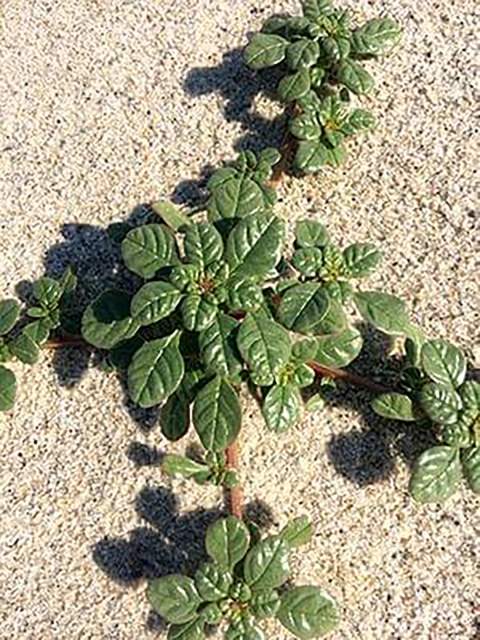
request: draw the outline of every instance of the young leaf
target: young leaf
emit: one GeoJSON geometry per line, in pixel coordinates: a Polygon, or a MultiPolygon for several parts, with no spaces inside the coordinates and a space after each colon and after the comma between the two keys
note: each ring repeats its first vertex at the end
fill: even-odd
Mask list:
{"type": "Polygon", "coordinates": [[[242,323],[237,338],[237,343],[241,354],[251,371],[252,382],[261,386],[268,386],[274,384],[276,377],[282,368],[289,360],[291,352],[291,345],[288,332],[277,323],[260,313],[250,313],[242,323]]]}
{"type": "Polygon", "coordinates": [[[358,63],[352,60],[348,59],[341,62],[338,69],[338,78],[339,82],[346,86],[349,90],[358,95],[361,95],[370,92],[374,85],[374,80],[366,70],[358,63]]]}
{"type": "Polygon", "coordinates": [[[48,339],[50,332],[51,328],[51,324],[49,318],[44,318],[28,324],[22,329],[23,333],[29,336],[37,345],[41,345],[43,343],[48,339]]]}
{"type": "Polygon", "coordinates": [[[308,69],[304,68],[290,75],[286,75],[281,81],[278,88],[279,95],[282,101],[286,103],[302,98],[306,94],[307,94],[311,87],[310,75],[308,69]]]}
{"type": "Polygon", "coordinates": [[[39,348],[36,342],[26,333],[22,333],[9,344],[9,348],[12,354],[18,358],[22,362],[26,364],[33,364],[37,362],[39,355],[39,348]]]}
{"type": "Polygon", "coordinates": [[[199,616],[181,625],[172,625],[169,629],[167,639],[170,640],[205,640],[205,620],[203,616],[199,616]]]}
{"type": "Polygon", "coordinates": [[[473,380],[468,380],[460,387],[459,392],[463,404],[463,408],[479,412],[480,410],[480,382],[473,380]]]}
{"type": "Polygon", "coordinates": [[[385,393],[379,396],[373,401],[372,406],[373,410],[379,415],[386,418],[403,421],[415,421],[417,418],[414,411],[411,399],[406,395],[394,392],[389,393],[385,393]]]}
{"type": "Polygon", "coordinates": [[[222,258],[224,249],[222,237],[213,224],[205,222],[200,222],[190,225],[186,230],[184,243],[185,249],[185,254],[188,261],[198,265],[202,268],[222,258]]]}
{"type": "Polygon", "coordinates": [[[295,71],[313,66],[316,62],[320,54],[320,50],[318,42],[305,38],[301,38],[288,46],[286,53],[286,61],[289,68],[295,71]]]}
{"type": "Polygon", "coordinates": [[[313,535],[313,524],[307,516],[302,516],[295,519],[284,527],[280,533],[280,537],[288,544],[290,548],[295,548],[303,545],[309,542],[313,535]]]}
{"type": "Polygon", "coordinates": [[[0,335],[4,335],[8,333],[13,327],[17,321],[20,313],[20,306],[18,302],[14,299],[6,299],[0,301],[0,335]]]}
{"type": "Polygon", "coordinates": [[[225,569],[231,569],[246,555],[250,542],[250,534],[248,529],[242,521],[232,516],[229,516],[216,521],[208,527],[206,534],[205,542],[207,553],[220,568],[225,569]]]}
{"type": "Polygon", "coordinates": [[[300,273],[308,278],[313,278],[321,268],[323,263],[323,258],[321,250],[316,247],[311,247],[309,248],[300,248],[295,251],[292,257],[292,264],[300,273]]]}
{"type": "Polygon", "coordinates": [[[341,129],[344,134],[351,135],[365,130],[372,129],[376,126],[376,121],[374,115],[363,109],[354,109],[351,113],[346,123],[342,124],[341,129]]]}
{"type": "Polygon", "coordinates": [[[276,65],[284,59],[286,50],[289,44],[287,40],[277,35],[263,33],[259,33],[254,36],[246,48],[244,56],[246,64],[253,69],[260,69],[276,65]]]}
{"type": "Polygon", "coordinates": [[[379,265],[382,259],[382,254],[378,251],[374,245],[358,243],[349,246],[344,250],[343,255],[345,263],[351,277],[359,278],[363,278],[367,277],[373,273],[379,265]]]}
{"type": "Polygon", "coordinates": [[[320,170],[321,167],[327,165],[329,156],[327,148],[321,139],[315,139],[313,140],[309,140],[301,141],[297,150],[294,161],[294,167],[299,171],[305,173],[314,173],[320,170]]]}
{"type": "Polygon", "coordinates": [[[131,314],[141,325],[145,326],[155,323],[171,314],[178,305],[183,296],[181,292],[171,284],[166,282],[159,281],[145,284],[134,296],[131,303],[131,314]]]}
{"type": "Polygon", "coordinates": [[[402,334],[408,330],[410,324],[407,309],[405,303],[397,297],[386,293],[375,291],[355,292],[354,300],[358,309],[364,320],[368,322],[381,331],[389,335],[402,334]]]}
{"type": "Polygon", "coordinates": [[[334,11],[332,4],[332,0],[302,0],[301,3],[303,11],[305,17],[312,21],[316,21],[320,18],[331,15],[334,11]]]}
{"type": "Polygon", "coordinates": [[[281,624],[297,637],[303,640],[308,640],[330,632],[337,626],[339,619],[339,614],[336,602],[327,594],[319,588],[312,586],[299,586],[288,591],[281,597],[281,605],[276,615],[281,624]]]}
{"type": "Polygon", "coordinates": [[[402,32],[400,27],[397,22],[390,18],[383,18],[381,19],[372,19],[354,31],[352,43],[355,53],[364,56],[376,56],[389,53],[401,41],[402,32]]]}
{"type": "Polygon", "coordinates": [[[197,462],[184,456],[174,454],[170,454],[165,457],[162,463],[162,469],[170,476],[180,475],[188,478],[193,476],[198,473],[204,472],[209,470],[209,466],[197,462]]]}
{"type": "Polygon", "coordinates": [[[191,221],[189,217],[178,209],[174,204],[169,201],[158,201],[152,204],[152,208],[155,213],[162,218],[166,225],[176,231],[191,224],[191,221]]]}
{"type": "Polygon", "coordinates": [[[245,559],[244,564],[244,575],[246,583],[250,586],[253,591],[268,590],[279,587],[287,580],[290,575],[289,559],[290,549],[289,545],[280,537],[269,537],[260,541],[250,550],[245,559]]]}
{"type": "Polygon", "coordinates": [[[269,429],[278,433],[284,432],[297,423],[300,415],[301,399],[300,393],[297,386],[289,384],[283,385],[275,385],[269,390],[262,407],[262,411],[266,424],[269,429]]]}
{"type": "Polygon", "coordinates": [[[227,244],[226,259],[233,273],[235,269],[237,276],[240,272],[244,275],[261,277],[267,274],[278,264],[282,253],[285,234],[285,227],[283,221],[278,217],[268,213],[260,213],[243,219],[238,223],[230,235],[227,244]]]}
{"type": "Polygon", "coordinates": [[[300,333],[315,333],[320,324],[327,314],[330,305],[330,301],[328,297],[322,289],[321,285],[317,283],[300,283],[289,288],[283,296],[279,309],[279,318],[283,325],[292,331],[300,333]]]}
{"type": "Polygon", "coordinates": [[[55,280],[48,277],[44,277],[33,283],[33,293],[35,297],[41,304],[41,305],[50,309],[56,306],[62,295],[63,291],[59,283],[55,280]]]}
{"type": "Polygon", "coordinates": [[[132,400],[141,406],[146,408],[163,403],[176,389],[180,383],[184,374],[184,362],[178,347],[179,334],[176,332],[167,337],[147,342],[136,352],[128,369],[128,387],[132,400]]]}
{"type": "Polygon", "coordinates": [[[226,631],[224,636],[225,640],[266,640],[263,631],[257,627],[251,619],[247,618],[240,618],[232,621],[226,631]]]}
{"type": "Polygon", "coordinates": [[[424,370],[432,381],[456,387],[460,386],[465,379],[466,371],[466,360],[460,349],[443,340],[439,339],[426,342],[423,346],[421,354],[421,362],[424,370]]]}
{"type": "Polygon", "coordinates": [[[322,131],[320,124],[314,114],[304,113],[292,119],[289,124],[289,129],[293,136],[294,136],[300,140],[317,140],[320,138],[322,131]]]}
{"type": "Polygon", "coordinates": [[[195,399],[193,406],[193,423],[202,443],[207,450],[214,451],[223,451],[236,439],[241,427],[241,406],[236,391],[224,380],[219,376],[217,376],[202,388],[195,399]]]}
{"type": "Polygon", "coordinates": [[[431,420],[443,425],[454,424],[457,420],[458,411],[462,408],[461,399],[452,387],[448,385],[437,383],[427,383],[422,388],[419,395],[420,404],[431,420]]]}
{"type": "Polygon", "coordinates": [[[277,591],[273,590],[269,591],[262,591],[254,593],[249,603],[251,611],[254,617],[259,618],[274,616],[277,612],[281,604],[280,597],[277,591]]]}
{"type": "Polygon", "coordinates": [[[462,460],[463,470],[469,486],[476,494],[480,494],[480,446],[477,445],[468,450],[462,452],[462,460]]]}
{"type": "Polygon", "coordinates": [[[185,623],[197,617],[197,609],[202,601],[197,591],[193,580],[183,575],[174,574],[153,580],[149,583],[147,592],[150,603],[155,611],[170,622],[178,624],[185,623]]]}
{"type": "Polygon", "coordinates": [[[179,260],[178,253],[173,233],[168,227],[158,224],[148,224],[132,230],[127,235],[122,244],[122,255],[127,268],[145,279],[151,279],[160,268],[177,264],[179,260]]]}
{"type": "Polygon", "coordinates": [[[301,220],[296,224],[295,233],[295,240],[298,245],[305,248],[314,247],[322,248],[330,243],[330,237],[324,226],[319,222],[311,220],[301,220]]]}
{"type": "Polygon", "coordinates": [[[206,563],[195,573],[195,584],[198,591],[203,600],[209,602],[214,602],[227,597],[230,588],[233,582],[233,576],[230,571],[220,568],[214,564],[210,563],[206,563]]]}
{"type": "Polygon", "coordinates": [[[225,314],[218,313],[211,325],[204,331],[200,333],[199,340],[200,348],[206,365],[208,369],[228,379],[236,379],[243,367],[235,341],[236,332],[239,326],[238,321],[225,314]]]}
{"type": "Polygon", "coordinates": [[[363,339],[361,333],[355,329],[349,329],[337,335],[329,335],[316,338],[317,344],[317,350],[314,359],[321,364],[328,366],[338,367],[342,368],[351,363],[359,354],[363,345],[363,339]]]}
{"type": "Polygon", "coordinates": [[[181,306],[181,310],[183,323],[186,329],[190,331],[201,332],[207,329],[213,322],[218,312],[218,306],[209,301],[203,296],[195,294],[191,294],[184,297],[181,306]]]}
{"type": "Polygon", "coordinates": [[[13,407],[17,389],[17,384],[15,374],[7,368],[0,365],[0,411],[8,411],[13,407]]]}
{"type": "Polygon", "coordinates": [[[414,470],[410,480],[410,491],[414,499],[421,503],[434,502],[442,502],[455,493],[459,486],[462,474],[458,450],[454,447],[444,446],[435,446],[422,454],[416,462],[414,470]]]}
{"type": "Polygon", "coordinates": [[[120,342],[130,338],[136,333],[140,326],[138,320],[130,315],[131,295],[124,291],[118,290],[110,290],[103,293],[87,307],[82,319],[82,335],[86,341],[98,348],[110,349],[120,342]]]}
{"type": "Polygon", "coordinates": [[[246,175],[235,175],[211,188],[212,192],[208,207],[209,217],[210,222],[215,222],[223,219],[242,218],[259,213],[265,209],[265,202],[262,187],[246,175]]]}

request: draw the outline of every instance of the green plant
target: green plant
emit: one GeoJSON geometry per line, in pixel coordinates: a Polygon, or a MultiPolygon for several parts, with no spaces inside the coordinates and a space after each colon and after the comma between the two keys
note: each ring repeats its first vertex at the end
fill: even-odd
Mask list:
{"type": "Polygon", "coordinates": [[[347,152],[344,141],[352,135],[372,129],[375,125],[375,117],[369,112],[360,108],[351,108],[351,97],[368,94],[373,88],[375,82],[362,63],[376,57],[389,54],[401,40],[401,28],[392,18],[372,19],[360,26],[353,27],[349,11],[335,8],[330,0],[303,0],[303,16],[275,15],[266,20],[260,32],[253,36],[245,52],[246,63],[255,70],[278,66],[282,75],[277,89],[279,98],[290,107],[289,131],[298,142],[293,163],[294,169],[302,173],[316,172],[324,165],[337,166],[344,162],[347,152]]]}
{"type": "MultiPolygon", "coordinates": [[[[105,291],[90,303],[77,324],[74,274],[68,269],[59,281],[44,277],[32,286],[36,303],[21,314],[20,304],[11,299],[0,302],[0,363],[16,358],[27,365],[36,362],[40,347],[88,343],[102,352],[105,368],[125,377],[132,401],[145,408],[160,406],[160,428],[167,439],[178,442],[192,426],[204,449],[197,459],[172,453],[163,459],[163,472],[227,488],[231,515],[211,524],[204,543],[211,561],[199,568],[194,577],[175,575],[152,580],[147,591],[153,607],[170,622],[169,639],[202,640],[206,625],[226,624],[226,640],[263,640],[257,620],[272,615],[297,637],[308,639],[327,633],[338,623],[337,604],[317,586],[290,586],[289,551],[309,541],[313,528],[306,517],[296,519],[275,536],[263,538],[253,524],[245,522],[236,442],[242,429],[241,385],[251,391],[260,404],[267,428],[277,437],[300,421],[304,411],[326,406],[322,385],[343,380],[378,393],[372,405],[375,412],[386,419],[413,422],[436,443],[419,457],[411,478],[410,491],[418,502],[443,501],[458,488],[463,473],[472,491],[480,494],[480,385],[461,350],[444,340],[427,340],[410,319],[405,303],[389,293],[364,288],[364,282],[382,262],[379,250],[368,242],[339,247],[320,222],[308,219],[297,223],[293,247],[287,247],[285,221],[275,214],[276,193],[274,185],[286,154],[267,148],[258,154],[246,150],[230,165],[217,170],[208,182],[209,198],[196,219],[164,201],[153,204],[157,221],[134,228],[120,224],[112,228],[112,241],[121,242],[123,259],[137,286],[105,291]],[[402,354],[395,360],[402,370],[385,384],[367,380],[346,369],[360,355],[364,342],[356,321],[361,320],[400,343],[402,354]]],[[[299,141],[294,165],[303,172],[314,171],[324,164],[338,164],[344,156],[343,138],[373,125],[372,115],[359,108],[349,109],[350,93],[365,94],[374,82],[358,61],[389,52],[400,40],[400,28],[391,19],[372,20],[352,31],[347,13],[333,9],[329,0],[304,0],[304,17],[274,16],[246,48],[246,62],[256,69],[281,64],[286,74],[279,84],[279,94],[290,106],[289,132],[299,141]]],[[[0,364],[0,410],[12,409],[17,385],[12,371],[0,364]]]]}

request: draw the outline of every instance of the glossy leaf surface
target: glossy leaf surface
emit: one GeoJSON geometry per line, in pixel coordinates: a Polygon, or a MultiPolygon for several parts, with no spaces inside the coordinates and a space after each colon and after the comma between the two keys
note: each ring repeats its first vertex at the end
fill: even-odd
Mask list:
{"type": "Polygon", "coordinates": [[[410,480],[410,491],[415,500],[422,503],[435,502],[442,502],[451,496],[458,489],[462,474],[462,470],[458,451],[455,447],[443,446],[435,446],[422,454],[416,462],[414,470],[410,480]]]}
{"type": "Polygon", "coordinates": [[[290,574],[289,559],[290,547],[281,537],[269,537],[259,542],[250,550],[245,559],[244,566],[244,576],[248,585],[255,591],[280,587],[288,578],[290,574]]]}
{"type": "Polygon", "coordinates": [[[17,389],[17,384],[15,374],[7,368],[0,365],[0,411],[8,411],[13,407],[17,389]]]}
{"type": "Polygon", "coordinates": [[[214,522],[207,530],[205,542],[207,552],[216,564],[223,569],[232,569],[239,561],[243,559],[249,547],[250,541],[250,534],[248,529],[242,521],[232,516],[228,516],[214,522]]]}
{"type": "Polygon", "coordinates": [[[282,624],[286,628],[298,638],[308,640],[330,632],[337,626],[339,619],[339,614],[336,603],[330,596],[317,587],[311,586],[299,586],[288,591],[282,597],[281,606],[276,616],[282,624]]]}
{"type": "Polygon", "coordinates": [[[461,385],[465,378],[466,370],[466,360],[460,349],[444,340],[439,339],[426,342],[423,346],[421,354],[421,362],[424,370],[432,381],[440,383],[449,384],[455,387],[461,385]]]}
{"type": "Polygon", "coordinates": [[[82,319],[82,334],[85,340],[98,348],[110,349],[120,342],[129,339],[136,333],[140,326],[139,321],[130,314],[131,295],[125,291],[117,290],[110,290],[101,294],[86,310],[82,319]]]}
{"type": "Polygon", "coordinates": [[[155,323],[171,314],[178,305],[182,297],[182,293],[170,283],[158,281],[145,284],[134,296],[131,303],[131,315],[142,325],[149,325],[155,323]]]}
{"type": "Polygon", "coordinates": [[[185,576],[176,574],[160,578],[151,581],[148,586],[148,596],[150,603],[155,611],[172,623],[180,624],[185,623],[197,617],[196,611],[202,600],[197,591],[193,580],[185,576]]]}
{"type": "Polygon", "coordinates": [[[17,321],[20,313],[20,306],[18,302],[14,299],[5,299],[0,301],[0,335],[4,335],[8,333],[13,327],[17,321]]]}
{"type": "Polygon", "coordinates": [[[160,268],[173,265],[178,263],[178,253],[173,233],[165,225],[155,224],[148,224],[132,230],[127,235],[122,244],[122,253],[124,261],[128,269],[146,279],[153,278],[155,274],[160,268]]]}
{"type": "Polygon", "coordinates": [[[401,334],[407,331],[410,323],[406,306],[404,302],[393,295],[377,291],[368,291],[366,292],[359,292],[355,294],[354,298],[357,308],[364,319],[378,329],[387,334],[401,334]]]}
{"type": "Polygon", "coordinates": [[[408,396],[403,394],[393,392],[382,394],[375,399],[372,404],[372,407],[377,414],[383,417],[396,420],[407,421],[415,421],[416,417],[411,400],[408,396]]]}
{"type": "Polygon", "coordinates": [[[241,425],[241,408],[237,392],[220,376],[217,376],[201,389],[195,399],[193,406],[193,423],[203,445],[208,451],[223,451],[237,438],[241,425]]]}
{"type": "Polygon", "coordinates": [[[290,384],[283,384],[281,385],[274,385],[268,392],[262,407],[262,411],[266,424],[269,429],[278,433],[284,432],[297,423],[300,415],[301,401],[300,393],[297,386],[290,384]]]}

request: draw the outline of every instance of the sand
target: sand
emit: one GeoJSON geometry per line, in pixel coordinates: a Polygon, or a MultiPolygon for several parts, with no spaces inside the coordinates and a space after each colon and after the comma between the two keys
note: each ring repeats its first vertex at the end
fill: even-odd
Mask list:
{"type": "MultiPolygon", "coordinates": [[[[206,171],[233,157],[234,149],[279,141],[283,120],[278,106],[256,95],[260,83],[242,64],[239,49],[270,12],[297,7],[295,3],[251,0],[62,0],[6,0],[3,4],[0,85],[2,124],[0,244],[0,291],[2,296],[28,292],[28,282],[46,272],[56,276],[69,261],[77,267],[87,294],[115,281],[119,260],[104,231],[109,223],[143,215],[142,204],[168,196],[183,204],[196,201],[206,171]]],[[[57,354],[45,352],[35,367],[15,366],[21,388],[14,412],[1,415],[2,469],[0,638],[11,640],[165,638],[165,630],[144,597],[145,577],[193,568],[202,554],[200,533],[223,506],[219,490],[166,479],[158,468],[163,453],[175,449],[163,439],[151,415],[141,415],[127,406],[118,380],[89,365],[89,353],[68,350],[57,354]]],[[[242,452],[243,475],[251,511],[272,534],[291,517],[308,513],[317,525],[315,539],[294,562],[298,580],[326,587],[341,603],[342,621],[334,640],[473,640],[480,637],[478,610],[480,595],[478,499],[464,489],[443,506],[418,506],[407,494],[408,467],[417,443],[416,433],[375,418],[368,410],[369,395],[359,391],[337,393],[333,406],[306,416],[298,427],[280,439],[266,432],[255,404],[246,397],[242,452]]],[[[404,46],[392,57],[371,66],[378,90],[366,101],[379,118],[378,131],[351,146],[351,158],[343,169],[299,181],[285,180],[278,211],[291,223],[306,215],[322,220],[340,242],[374,241],[385,251],[384,267],[369,283],[406,298],[414,318],[430,336],[447,337],[472,353],[478,343],[478,228],[475,236],[478,184],[478,122],[475,118],[475,0],[383,1],[357,3],[358,14],[368,17],[389,11],[405,26],[404,46]]],[[[274,624],[266,635],[281,640],[291,637],[274,624]]]]}

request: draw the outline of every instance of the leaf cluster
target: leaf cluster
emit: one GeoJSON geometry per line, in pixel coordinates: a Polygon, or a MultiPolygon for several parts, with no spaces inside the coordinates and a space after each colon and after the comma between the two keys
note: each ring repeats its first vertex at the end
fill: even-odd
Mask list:
{"type": "Polygon", "coordinates": [[[151,581],[148,587],[148,597],[153,608],[171,624],[168,634],[170,640],[204,640],[206,626],[222,626],[225,640],[264,640],[265,636],[261,628],[262,619],[274,617],[297,638],[305,639],[314,638],[329,632],[338,624],[338,610],[335,601],[320,588],[312,586],[291,586],[289,560],[292,549],[308,542],[314,530],[306,517],[298,518],[284,528],[278,535],[261,538],[256,530],[251,531],[240,519],[230,516],[216,521],[207,530],[205,544],[210,561],[201,566],[192,578],[179,574],[170,575],[151,581]]]}

